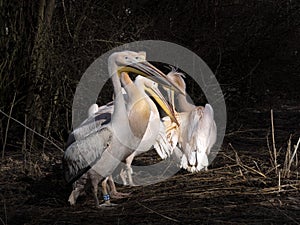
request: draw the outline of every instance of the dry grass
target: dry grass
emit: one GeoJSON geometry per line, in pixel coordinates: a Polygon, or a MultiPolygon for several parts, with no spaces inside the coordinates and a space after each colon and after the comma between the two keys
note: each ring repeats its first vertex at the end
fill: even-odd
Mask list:
{"type": "Polygon", "coordinates": [[[274,123],[273,110],[271,110],[271,117],[272,145],[272,149],[271,149],[268,138],[267,140],[270,157],[271,164],[272,166],[271,171],[274,171],[276,176],[278,177],[278,191],[282,191],[282,179],[286,178],[290,178],[294,177],[298,180],[299,167],[298,154],[297,154],[300,142],[300,136],[298,139],[297,143],[292,148],[292,135],[289,137],[286,149],[281,149],[277,150],[276,146],[275,137],[275,130],[274,123]],[[281,153],[284,156],[281,164],[278,160],[278,159],[281,153]]]}
{"type": "MultiPolygon", "coordinates": [[[[79,199],[77,206],[73,208],[67,205],[67,201],[70,188],[64,183],[61,173],[61,155],[59,151],[39,153],[32,152],[31,160],[25,164],[23,156],[17,153],[7,156],[1,161],[0,178],[1,197],[0,224],[119,224],[239,224],[300,224],[300,218],[299,214],[300,208],[299,194],[300,186],[298,173],[299,161],[298,156],[299,140],[295,143],[294,136],[290,136],[286,147],[276,148],[280,140],[275,143],[276,133],[275,125],[273,126],[274,140],[271,144],[265,145],[261,136],[262,132],[250,129],[251,135],[246,135],[247,131],[229,135],[235,137],[234,142],[226,138],[223,147],[209,169],[200,173],[192,174],[182,170],[166,181],[147,186],[130,188],[118,185],[118,190],[122,192],[133,192],[129,199],[112,200],[120,206],[110,210],[99,210],[95,208],[92,196],[88,195],[79,199]],[[244,135],[242,142],[253,142],[256,137],[255,133],[261,144],[246,146],[239,144],[238,140],[244,135]],[[32,169],[27,168],[30,163],[32,169]]],[[[150,151],[136,159],[136,163],[152,163],[156,160],[155,152],[150,151]]]]}

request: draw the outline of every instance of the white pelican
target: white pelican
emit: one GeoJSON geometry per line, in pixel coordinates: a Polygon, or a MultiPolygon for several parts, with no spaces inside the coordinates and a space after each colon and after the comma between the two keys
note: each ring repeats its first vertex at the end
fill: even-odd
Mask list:
{"type": "MultiPolygon", "coordinates": [[[[163,159],[167,158],[171,154],[173,149],[168,141],[166,136],[164,124],[160,120],[160,116],[158,110],[156,106],[149,96],[144,92],[146,91],[150,95],[156,99],[156,100],[165,111],[169,110],[164,108],[168,105],[158,88],[157,83],[151,80],[141,76],[137,76],[135,80],[134,84],[144,96],[148,103],[151,109],[151,117],[147,126],[146,131],[140,144],[141,147],[137,149],[129,156],[125,160],[127,168],[127,177],[129,181],[129,185],[133,186],[134,185],[131,174],[132,174],[131,164],[135,156],[136,156],[151,149],[149,148],[153,145],[159,156],[163,159]],[[156,137],[151,136],[151,132],[158,133],[160,134],[156,137]],[[161,129],[155,131],[156,127],[158,127],[161,129]]],[[[89,133],[94,132],[95,129],[107,120],[112,112],[114,107],[113,103],[107,103],[109,104],[100,107],[96,104],[91,105],[88,111],[89,118],[78,128],[74,130],[70,136],[74,141],[74,135],[77,134],[77,138],[82,138],[83,135],[87,136],[86,131],[89,135],[89,133]],[[90,123],[87,122],[90,121],[91,126],[85,126],[90,123]],[[91,123],[91,122],[96,119],[96,123],[91,123]]],[[[110,188],[112,189],[111,197],[119,197],[123,195],[122,193],[118,193],[114,185],[110,188]]],[[[122,170],[120,174],[123,181],[124,185],[128,184],[123,172],[122,170]]],[[[137,121],[135,117],[129,116],[133,121],[137,121]]],[[[176,122],[177,122],[175,118],[171,118],[176,122]]],[[[128,81],[130,85],[132,81],[128,81]]],[[[128,87],[124,88],[128,90],[128,87]]]]}
{"type": "MultiPolygon", "coordinates": [[[[92,104],[88,110],[88,118],[77,128],[70,134],[67,143],[67,147],[73,143],[77,140],[80,140],[85,138],[92,133],[97,131],[97,128],[101,128],[103,124],[110,122],[111,118],[111,115],[113,111],[113,102],[112,102],[100,107],[96,104],[92,104]]],[[[77,180],[73,184],[73,190],[70,195],[68,200],[71,205],[75,205],[77,200],[78,196],[85,194],[85,190],[88,182],[94,186],[98,185],[102,177],[98,175],[97,171],[92,169],[92,168],[85,173],[77,180]]],[[[115,184],[114,184],[112,176],[107,177],[109,178],[103,181],[102,185],[106,190],[107,181],[109,181],[110,187],[109,185],[110,191],[110,197],[115,198],[121,198],[129,195],[130,194],[117,192],[115,184]]],[[[99,199],[94,195],[96,203],[99,199]]]]}
{"type": "MultiPolygon", "coordinates": [[[[144,52],[138,52],[125,51],[123,52],[114,53],[109,57],[108,64],[108,69],[113,83],[115,96],[114,107],[110,122],[104,123],[93,132],[82,139],[78,140],[70,145],[66,150],[63,158],[65,170],[65,175],[66,181],[71,182],[75,181],[91,168],[99,173],[96,178],[91,177],[93,192],[97,207],[99,203],[97,195],[98,185],[101,179],[105,179],[102,183],[102,190],[106,206],[110,204],[109,197],[106,186],[106,181],[121,161],[130,155],[135,149],[139,149],[143,147],[140,143],[146,131],[151,115],[151,108],[143,95],[139,90],[132,82],[126,72],[134,72],[145,76],[154,75],[160,78],[159,82],[166,85],[170,85],[165,79],[165,75],[146,61],[144,52]],[[127,93],[128,100],[126,105],[121,90],[121,81],[127,93]]],[[[75,189],[71,194],[70,199],[73,195],[75,202],[78,195],[75,189]]],[[[172,114],[172,110],[169,109],[168,115],[175,118],[172,114]]]]}
{"type": "MultiPolygon", "coordinates": [[[[178,143],[183,152],[183,155],[181,161],[181,167],[191,172],[197,172],[203,169],[207,170],[208,164],[208,156],[212,147],[216,141],[217,131],[215,122],[213,109],[210,104],[206,104],[205,107],[201,106],[196,106],[188,102],[185,95],[178,93],[176,95],[177,103],[176,108],[178,109],[177,118],[180,125],[179,128],[169,121],[165,122],[169,128],[166,132],[169,132],[169,138],[178,139],[178,143]],[[171,134],[170,132],[175,132],[171,134]]],[[[173,70],[167,74],[168,80],[171,80],[179,85],[182,90],[186,91],[186,85],[182,77],[184,75],[173,70]]],[[[169,95],[170,100],[174,106],[174,92],[170,90],[169,95]]]]}
{"type": "MultiPolygon", "coordinates": [[[[150,107],[150,118],[146,130],[138,147],[131,155],[126,158],[126,163],[127,175],[129,182],[129,186],[134,186],[131,174],[132,174],[131,164],[135,156],[139,155],[151,149],[152,145],[153,146],[162,159],[167,157],[162,154],[166,153],[168,157],[172,152],[172,147],[167,141],[166,135],[163,133],[161,133],[161,127],[163,124],[160,119],[160,115],[156,105],[151,99],[145,92],[144,89],[156,100],[168,115],[172,117],[172,121],[178,124],[176,119],[173,114],[171,114],[168,110],[172,109],[171,107],[165,108],[169,105],[165,100],[161,93],[157,87],[157,83],[150,80],[146,78],[141,76],[137,76],[134,83],[135,85],[144,96],[143,97],[147,102],[150,107]],[[153,135],[154,132],[157,135],[153,135]]],[[[139,123],[139,120],[137,120],[133,117],[129,116],[129,118],[133,118],[133,123],[139,123]]],[[[126,182],[123,184],[127,184],[126,182]]]]}
{"type": "MultiPolygon", "coordinates": [[[[152,136],[148,134],[154,126],[158,126],[159,114],[155,104],[153,102],[145,92],[145,89],[159,103],[163,109],[168,104],[165,100],[157,87],[157,83],[141,76],[137,76],[134,83],[137,86],[141,93],[143,93],[151,108],[152,123],[149,122],[146,132],[144,136],[145,141],[140,142],[145,148],[135,150],[130,156],[126,158],[127,171],[121,171],[120,176],[122,178],[124,185],[127,185],[127,179],[129,180],[129,184],[133,187],[131,164],[134,157],[150,149],[147,149],[149,145],[154,141],[148,138],[148,142],[149,144],[145,143],[147,140],[145,137],[152,136]]],[[[67,145],[69,145],[75,141],[75,135],[77,140],[82,139],[94,132],[103,124],[109,122],[114,109],[113,101],[100,107],[96,104],[92,104],[88,110],[88,118],[77,128],[70,134],[67,145]]],[[[70,205],[74,205],[78,196],[84,193],[86,184],[89,180],[98,184],[101,178],[93,169],[91,169],[78,180],[74,183],[74,189],[69,198],[70,205]]],[[[160,120],[160,131],[154,143],[154,147],[162,159],[168,157],[172,152],[173,148],[168,142],[165,132],[165,128],[162,122],[160,120]]],[[[106,186],[107,181],[109,181],[110,195],[113,198],[121,198],[130,194],[117,192],[112,176],[110,176],[101,184],[106,186]]],[[[127,94],[125,90],[123,94],[127,94]]],[[[167,109],[163,110],[167,112],[167,109]]]]}

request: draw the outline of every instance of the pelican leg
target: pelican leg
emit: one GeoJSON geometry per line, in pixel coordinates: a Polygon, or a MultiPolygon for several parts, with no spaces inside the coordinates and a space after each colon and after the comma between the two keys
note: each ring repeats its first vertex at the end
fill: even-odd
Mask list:
{"type": "Polygon", "coordinates": [[[110,176],[108,177],[108,181],[110,188],[110,197],[113,198],[118,199],[126,197],[127,197],[132,193],[126,193],[118,192],[116,189],[115,183],[114,182],[112,176],[110,176]]]}
{"type": "Polygon", "coordinates": [[[197,172],[201,171],[204,167],[205,170],[207,170],[208,164],[208,158],[206,154],[206,152],[197,152],[197,169],[196,173],[197,172]]]}
{"type": "Polygon", "coordinates": [[[133,154],[132,154],[126,158],[126,166],[127,174],[129,182],[129,186],[136,186],[133,181],[132,176],[133,171],[132,170],[131,165],[133,160],[135,156],[134,152],[133,154]]]}
{"type": "Polygon", "coordinates": [[[98,191],[98,182],[99,184],[98,180],[94,179],[93,181],[92,179],[92,190],[95,201],[96,207],[99,207],[98,191]]]}
{"type": "Polygon", "coordinates": [[[127,186],[128,185],[127,180],[127,171],[126,170],[122,168],[120,172],[120,176],[122,180],[124,186],[127,186]]]}
{"type": "Polygon", "coordinates": [[[73,184],[73,190],[70,195],[68,201],[72,207],[73,206],[74,206],[78,197],[85,194],[85,186],[87,182],[87,175],[85,174],[77,181],[73,184]]]}
{"type": "Polygon", "coordinates": [[[76,204],[76,201],[79,196],[83,190],[84,189],[76,188],[71,192],[71,193],[69,197],[68,201],[72,207],[73,206],[76,204]]]}
{"type": "Polygon", "coordinates": [[[188,167],[188,162],[187,158],[185,154],[184,153],[181,159],[181,163],[180,168],[187,169],[188,167]]]}
{"type": "Polygon", "coordinates": [[[102,191],[104,202],[104,203],[100,205],[98,203],[98,207],[110,207],[115,206],[118,204],[114,204],[110,202],[110,196],[108,192],[107,186],[107,182],[109,178],[110,177],[106,177],[102,182],[102,191]]]}

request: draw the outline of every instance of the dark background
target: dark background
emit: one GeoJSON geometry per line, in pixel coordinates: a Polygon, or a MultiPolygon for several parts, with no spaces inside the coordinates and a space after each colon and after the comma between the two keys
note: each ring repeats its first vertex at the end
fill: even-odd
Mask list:
{"type": "MultiPolygon", "coordinates": [[[[190,49],[204,60],[215,74],[225,96],[228,116],[227,142],[235,140],[231,135],[242,127],[246,127],[249,124],[266,129],[270,129],[269,114],[270,108],[282,112],[283,118],[280,125],[288,130],[282,140],[287,142],[288,134],[299,132],[299,112],[292,115],[296,122],[289,120],[288,110],[299,109],[300,87],[300,2],[295,0],[262,0],[258,1],[232,0],[158,1],[159,0],[119,1],[105,0],[101,1],[49,0],[30,1],[24,0],[0,0],[1,11],[0,20],[1,27],[0,34],[1,59],[0,64],[0,109],[4,112],[50,140],[63,149],[69,132],[72,130],[71,121],[71,110],[74,93],[81,76],[91,63],[102,54],[115,47],[129,42],[141,40],[162,40],[176,43],[190,49]],[[263,118],[254,112],[264,112],[263,118]],[[249,108],[253,109],[250,114],[246,112],[249,108]]],[[[3,163],[16,156],[20,161],[23,174],[34,174],[35,179],[45,172],[36,172],[35,164],[41,166],[43,157],[49,157],[59,165],[62,153],[48,141],[40,137],[0,112],[0,139],[3,163]]],[[[195,102],[204,104],[201,89],[188,80],[189,93],[195,102]]],[[[112,88],[101,91],[98,101],[101,104],[111,101],[112,88]]],[[[262,134],[263,139],[268,134],[265,129],[262,134]]]]}
{"type": "MultiPolygon", "coordinates": [[[[296,1],[244,1],[240,0],[216,1],[176,1],[176,4],[170,1],[67,1],[44,1],[2,1],[1,14],[1,65],[0,69],[1,83],[1,110],[12,116],[43,135],[52,138],[61,146],[71,128],[71,107],[76,86],[85,70],[97,57],[116,46],[129,42],[140,40],[161,40],[173,42],[189,49],[199,55],[210,67],[216,76],[225,96],[230,117],[239,110],[248,107],[261,107],[270,108],[275,107],[285,101],[299,102],[300,38],[300,3],[296,1]]],[[[27,139],[25,149],[32,144],[31,137],[24,137],[24,128],[12,121],[9,127],[7,144],[17,145],[27,139]]],[[[0,142],[4,142],[7,118],[1,116],[0,125],[0,142]]],[[[191,96],[195,98],[201,95],[201,90],[190,84],[191,96]]],[[[111,99],[111,90],[107,93],[102,93],[99,102],[104,103],[111,99]]],[[[40,139],[35,135],[32,139],[40,139]]]]}

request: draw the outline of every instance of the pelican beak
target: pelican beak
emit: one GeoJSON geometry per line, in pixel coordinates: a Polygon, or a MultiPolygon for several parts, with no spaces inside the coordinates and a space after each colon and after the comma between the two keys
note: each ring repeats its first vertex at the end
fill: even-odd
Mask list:
{"type": "Polygon", "coordinates": [[[170,118],[173,122],[175,122],[179,127],[179,123],[176,118],[175,113],[172,106],[169,104],[160,91],[157,87],[158,86],[153,85],[149,87],[146,84],[144,88],[147,93],[148,91],[149,96],[152,96],[155,100],[161,107],[170,118]]]}
{"type": "Polygon", "coordinates": [[[119,68],[118,71],[119,75],[122,72],[130,72],[141,75],[150,79],[157,83],[158,83],[164,86],[169,89],[179,92],[184,95],[186,95],[184,91],[182,90],[178,84],[167,78],[167,76],[153,65],[146,61],[141,61],[143,62],[138,62],[125,66],[119,68]]]}

